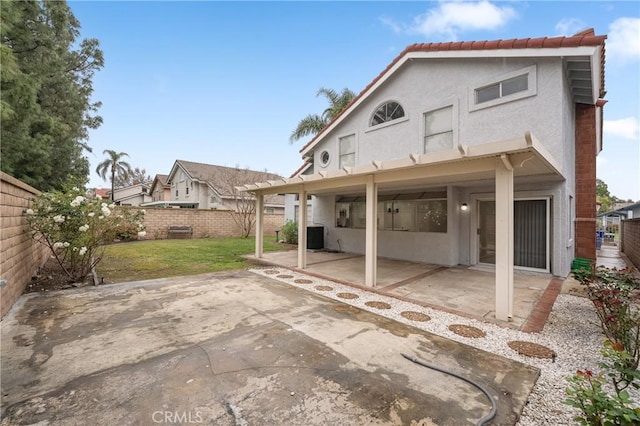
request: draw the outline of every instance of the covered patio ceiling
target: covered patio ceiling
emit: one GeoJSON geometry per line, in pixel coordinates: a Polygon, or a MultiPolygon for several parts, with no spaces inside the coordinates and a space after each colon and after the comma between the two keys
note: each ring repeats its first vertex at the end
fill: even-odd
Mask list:
{"type": "MultiPolygon", "coordinates": [[[[495,185],[496,203],[496,241],[500,241],[496,248],[495,291],[495,308],[497,320],[507,320],[513,317],[513,275],[514,219],[513,208],[515,179],[534,179],[565,180],[561,167],[544,147],[529,131],[522,136],[507,140],[471,146],[459,144],[456,149],[425,154],[410,154],[407,158],[385,161],[374,160],[367,164],[330,171],[320,171],[311,175],[300,175],[290,178],[245,185],[236,189],[254,194],[256,198],[256,258],[263,258],[263,208],[265,195],[293,193],[298,195],[300,200],[305,200],[309,194],[365,192],[365,286],[375,287],[377,280],[377,225],[377,205],[379,193],[397,188],[423,187],[470,182],[493,181],[495,185]]],[[[307,209],[301,208],[298,212],[298,268],[303,269],[307,267],[306,235],[307,209]]]]}
{"type": "Polygon", "coordinates": [[[544,147],[529,131],[521,137],[474,146],[458,145],[458,149],[424,154],[411,154],[405,158],[385,161],[375,160],[368,164],[331,171],[320,171],[316,173],[240,186],[238,190],[264,195],[306,192],[316,194],[360,192],[366,184],[369,176],[372,176],[380,191],[386,191],[452,184],[477,184],[484,181],[493,182],[495,178],[496,161],[507,163],[513,168],[514,179],[541,180],[565,180],[561,167],[544,147]]]}

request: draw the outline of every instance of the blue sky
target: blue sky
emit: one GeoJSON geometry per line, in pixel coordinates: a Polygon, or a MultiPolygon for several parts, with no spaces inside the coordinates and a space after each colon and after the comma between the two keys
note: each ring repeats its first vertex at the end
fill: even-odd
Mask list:
{"type": "Polygon", "coordinates": [[[290,145],[289,136],[301,118],[311,113],[321,113],[327,105],[325,99],[315,97],[319,87],[360,91],[388,65],[407,45],[418,42],[481,40],[571,35],[585,28],[594,28],[597,34],[607,34],[606,92],[604,150],[598,157],[598,177],[607,183],[613,196],[640,201],[640,3],[633,1],[502,2],[485,0],[478,2],[421,1],[401,2],[235,2],[97,1],[68,2],[82,26],[82,38],[97,38],[105,55],[105,67],[94,76],[94,99],[103,103],[100,113],[105,124],[90,133],[91,187],[109,187],[95,173],[95,166],[104,159],[103,149],[128,152],[130,165],[146,169],[151,176],[168,173],[176,159],[263,170],[289,176],[301,163],[299,151],[306,139],[290,145]]]}

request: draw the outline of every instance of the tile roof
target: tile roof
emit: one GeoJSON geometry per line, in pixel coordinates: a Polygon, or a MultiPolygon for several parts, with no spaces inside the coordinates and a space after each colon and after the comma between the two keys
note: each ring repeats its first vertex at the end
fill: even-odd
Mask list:
{"type": "Polygon", "coordinates": [[[289,176],[290,178],[296,176],[304,170],[309,166],[309,162],[306,161],[302,163],[300,167],[289,176]]]}
{"type": "MultiPolygon", "coordinates": [[[[485,50],[516,49],[550,48],[561,48],[587,46],[597,46],[604,45],[607,35],[595,35],[595,31],[591,28],[580,32],[572,36],[547,37],[484,41],[441,42],[435,43],[418,43],[407,46],[395,59],[356,96],[352,100],[343,110],[326,125],[325,129],[337,120],[390,70],[408,54],[414,52],[472,51],[485,50]]],[[[604,52],[601,59],[601,74],[600,78],[602,91],[604,91],[604,52]]],[[[301,153],[323,134],[323,130],[317,134],[306,144],[300,149],[301,153]]]]}
{"type": "Polygon", "coordinates": [[[109,188],[95,188],[95,195],[98,196],[98,195],[103,198],[107,198],[109,195],[111,191],[111,189],[109,188]]]}

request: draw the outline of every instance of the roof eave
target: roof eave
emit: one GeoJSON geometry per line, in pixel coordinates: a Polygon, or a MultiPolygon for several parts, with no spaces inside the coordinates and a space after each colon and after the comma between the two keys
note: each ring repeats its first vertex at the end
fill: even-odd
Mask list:
{"type": "MultiPolygon", "coordinates": [[[[418,59],[495,58],[508,57],[512,58],[529,57],[572,57],[587,56],[591,58],[592,74],[600,75],[601,68],[600,61],[601,56],[599,52],[602,45],[586,45],[582,46],[551,48],[550,47],[510,49],[423,51],[409,51],[405,49],[403,56],[396,58],[389,67],[368,86],[330,123],[299,151],[303,158],[311,156],[315,147],[348,116],[407,62],[418,59]]],[[[600,90],[600,78],[593,78],[593,91],[596,95],[592,96],[591,105],[597,101],[600,90]]]]}

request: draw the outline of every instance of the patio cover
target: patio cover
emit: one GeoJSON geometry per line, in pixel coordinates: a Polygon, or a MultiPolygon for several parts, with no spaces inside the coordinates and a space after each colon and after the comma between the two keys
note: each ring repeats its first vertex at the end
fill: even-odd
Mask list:
{"type": "MultiPolygon", "coordinates": [[[[316,194],[365,190],[366,196],[365,262],[365,285],[376,287],[377,256],[377,212],[378,192],[380,188],[390,189],[415,185],[447,185],[462,182],[495,179],[496,207],[496,240],[500,242],[496,248],[496,319],[507,321],[512,316],[513,298],[513,234],[514,177],[529,177],[544,176],[550,179],[565,180],[560,166],[545,148],[529,131],[521,137],[471,146],[461,144],[454,150],[422,154],[410,154],[407,158],[385,161],[373,161],[368,164],[331,171],[322,171],[309,175],[303,175],[246,185],[236,188],[256,195],[257,207],[255,257],[263,258],[263,218],[264,196],[270,194],[298,194],[300,200],[305,200],[308,194],[316,194]]],[[[298,220],[298,269],[306,269],[306,237],[307,209],[300,208],[298,220]]]]}

